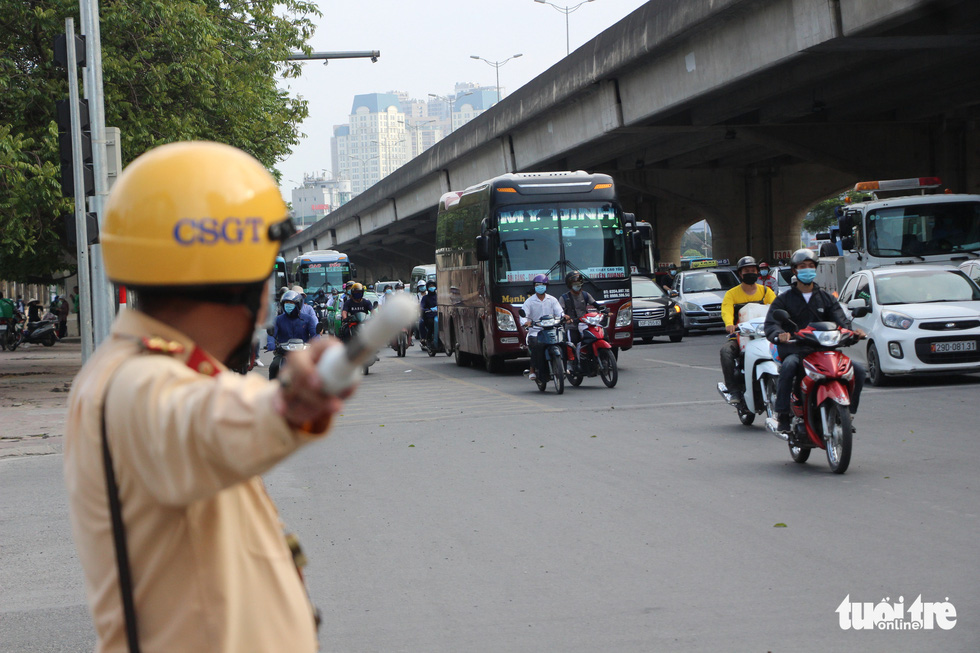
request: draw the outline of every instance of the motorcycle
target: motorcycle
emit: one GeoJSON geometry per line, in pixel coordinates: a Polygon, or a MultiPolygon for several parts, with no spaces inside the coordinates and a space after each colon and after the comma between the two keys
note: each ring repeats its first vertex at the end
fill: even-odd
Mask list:
{"type": "Polygon", "coordinates": [[[50,318],[27,323],[19,333],[17,340],[12,343],[8,340],[8,347],[11,351],[15,350],[18,346],[25,343],[36,344],[41,344],[46,347],[53,346],[59,339],[57,333],[58,322],[57,318],[50,318]]]}
{"type": "Polygon", "coordinates": [[[316,332],[319,336],[330,332],[331,316],[327,306],[326,301],[318,301],[314,300],[312,304],[317,320],[316,332]]]}
{"type": "Polygon", "coordinates": [[[15,310],[12,317],[0,317],[0,347],[4,350],[10,349],[12,352],[19,344],[23,327],[24,317],[23,313],[15,310]]]}
{"type": "Polygon", "coordinates": [[[269,380],[277,378],[279,372],[286,361],[286,357],[289,352],[308,349],[309,344],[298,338],[293,338],[284,343],[277,343],[274,352],[274,357],[269,368],[269,380]]]}
{"type": "MultiPolygon", "coordinates": [[[[531,326],[540,327],[536,337],[538,347],[544,348],[544,357],[546,364],[544,369],[535,369],[536,375],[535,381],[540,392],[545,392],[549,381],[552,383],[557,394],[563,394],[564,390],[565,371],[564,366],[565,332],[562,319],[556,316],[544,315],[538,320],[531,320],[531,326]]],[[[523,307],[519,312],[522,317],[526,317],[523,307]]]]}
{"type": "Polygon", "coordinates": [[[390,347],[396,351],[397,357],[405,357],[407,349],[409,346],[409,338],[410,332],[408,328],[403,328],[395,339],[390,343],[390,347]]]}
{"type": "MultiPolygon", "coordinates": [[[[371,317],[371,313],[357,312],[348,315],[345,326],[342,340],[347,343],[354,338],[357,332],[362,326],[371,317]]],[[[363,368],[364,375],[368,375],[372,365],[380,359],[375,355],[369,357],[368,361],[364,363],[363,368]]]]}
{"type": "Polygon", "coordinates": [[[611,345],[605,335],[605,328],[608,324],[608,309],[604,308],[600,310],[588,312],[579,318],[579,322],[586,325],[586,329],[581,332],[582,340],[580,344],[578,357],[576,354],[576,345],[566,341],[566,372],[569,382],[574,386],[579,386],[585,377],[594,377],[598,374],[606,386],[610,388],[614,387],[618,380],[618,372],[617,361],[611,345]]]}
{"type": "MultiPolygon", "coordinates": [[[[453,354],[453,350],[447,350],[439,337],[439,316],[437,308],[432,308],[426,312],[432,316],[431,324],[427,323],[425,325],[429,336],[425,339],[420,339],[420,347],[427,352],[430,357],[434,357],[438,353],[444,353],[448,356],[453,354]]],[[[425,321],[425,314],[421,320],[425,321]]]]}
{"type": "MultiPolygon", "coordinates": [[[[774,404],[778,368],[772,357],[769,343],[765,336],[764,324],[768,306],[756,304],[747,304],[739,312],[739,321],[737,325],[738,340],[742,355],[741,360],[736,360],[735,374],[742,379],[743,399],[735,405],[741,424],[748,426],[754,422],[756,414],[765,414],[769,417],[775,417],[774,404]]],[[[723,382],[719,382],[716,387],[727,403],[732,404],[732,395],[723,382]]]]}
{"type": "MultiPolygon", "coordinates": [[[[838,350],[854,344],[861,339],[858,335],[831,322],[815,322],[799,330],[785,311],[775,310],[773,316],[785,330],[791,333],[794,341],[804,346],[801,368],[802,374],[794,382],[791,427],[788,434],[779,432],[775,415],[766,419],[767,429],[789,445],[791,457],[797,463],[805,463],[814,448],[825,449],[829,465],[834,473],[843,474],[850,463],[852,444],[852,427],[850,409],[850,397],[854,387],[854,370],[850,358],[838,350]]],[[[775,401],[775,383],[770,397],[775,401]]]]}

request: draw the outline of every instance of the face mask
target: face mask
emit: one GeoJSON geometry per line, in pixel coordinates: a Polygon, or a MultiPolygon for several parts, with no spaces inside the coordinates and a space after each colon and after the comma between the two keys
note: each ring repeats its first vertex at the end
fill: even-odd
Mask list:
{"type": "Polygon", "coordinates": [[[352,297],[357,300],[359,300],[363,298],[363,292],[352,292],[352,297]]]}
{"type": "Polygon", "coordinates": [[[755,284],[758,279],[759,274],[755,273],[743,273],[742,278],[743,283],[750,284],[750,285],[755,284]]]}
{"type": "Polygon", "coordinates": [[[288,314],[293,312],[296,306],[296,304],[287,302],[283,304],[283,308],[284,312],[288,314]]]}
{"type": "Polygon", "coordinates": [[[799,269],[796,274],[798,280],[804,284],[808,284],[812,283],[815,279],[817,275],[816,269],[810,268],[806,268],[804,269],[799,269]]]}
{"type": "Polygon", "coordinates": [[[545,294],[546,290],[547,290],[547,286],[543,284],[537,284],[539,285],[535,285],[535,292],[538,294],[545,294]]]}
{"type": "Polygon", "coordinates": [[[385,292],[385,294],[391,294],[392,292],[392,290],[390,289],[386,289],[385,292]]]}
{"type": "Polygon", "coordinates": [[[670,270],[670,275],[672,276],[676,276],[677,273],[676,270],[670,270]]]}
{"type": "Polygon", "coordinates": [[[765,269],[763,270],[761,270],[759,274],[762,277],[768,277],[769,275],[769,270],[765,269]]]}
{"type": "Polygon", "coordinates": [[[436,288],[434,287],[428,287],[428,292],[435,292],[436,290],[436,288]]]}
{"type": "Polygon", "coordinates": [[[582,288],[582,284],[573,284],[571,287],[574,292],[580,292],[582,288]]]}

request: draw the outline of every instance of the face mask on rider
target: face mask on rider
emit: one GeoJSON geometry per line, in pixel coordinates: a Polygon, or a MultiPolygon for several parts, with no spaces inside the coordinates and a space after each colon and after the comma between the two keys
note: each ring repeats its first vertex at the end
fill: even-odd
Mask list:
{"type": "Polygon", "coordinates": [[[392,293],[392,291],[389,287],[389,289],[385,289],[385,294],[387,295],[392,293]]]}
{"type": "Polygon", "coordinates": [[[547,286],[543,284],[539,284],[535,285],[535,292],[538,294],[543,294],[547,291],[547,286]]]}
{"type": "Polygon", "coordinates": [[[283,304],[283,309],[285,313],[290,314],[292,313],[296,306],[296,304],[288,302],[283,304]]]}
{"type": "Polygon", "coordinates": [[[815,269],[811,268],[798,269],[796,275],[799,281],[804,284],[808,284],[812,283],[815,279],[817,274],[815,269]]]}
{"type": "Polygon", "coordinates": [[[751,285],[756,283],[760,274],[754,273],[742,273],[742,281],[747,284],[751,285]]]}
{"type": "Polygon", "coordinates": [[[580,292],[582,288],[582,284],[573,284],[571,287],[574,292],[580,292]]]}
{"type": "Polygon", "coordinates": [[[432,286],[430,286],[427,288],[428,292],[435,292],[436,290],[436,288],[432,286]]]}

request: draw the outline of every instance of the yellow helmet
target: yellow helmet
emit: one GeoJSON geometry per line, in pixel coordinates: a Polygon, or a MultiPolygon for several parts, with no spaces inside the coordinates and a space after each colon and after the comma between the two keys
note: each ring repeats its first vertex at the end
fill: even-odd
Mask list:
{"type": "Polygon", "coordinates": [[[263,281],[271,272],[279,247],[275,228],[270,236],[270,227],[287,219],[287,210],[274,179],[260,162],[244,152],[228,145],[209,142],[180,142],[160,146],[141,155],[125,168],[108,197],[101,240],[107,275],[114,282],[138,287],[236,284],[263,281]]]}
{"type": "Polygon", "coordinates": [[[355,292],[364,292],[365,288],[362,284],[358,282],[354,282],[351,286],[350,290],[352,293],[355,292]]]}

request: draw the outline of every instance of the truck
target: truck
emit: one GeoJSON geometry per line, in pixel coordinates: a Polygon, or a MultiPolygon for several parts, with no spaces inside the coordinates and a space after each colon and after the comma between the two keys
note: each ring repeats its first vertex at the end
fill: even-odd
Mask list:
{"type": "Polygon", "coordinates": [[[837,294],[847,279],[856,271],[890,265],[905,265],[926,263],[953,264],[980,256],[980,195],[937,192],[943,183],[938,177],[859,182],[854,186],[855,191],[871,194],[871,199],[839,207],[837,227],[816,237],[830,241],[820,246],[817,283],[827,291],[837,294]]]}

